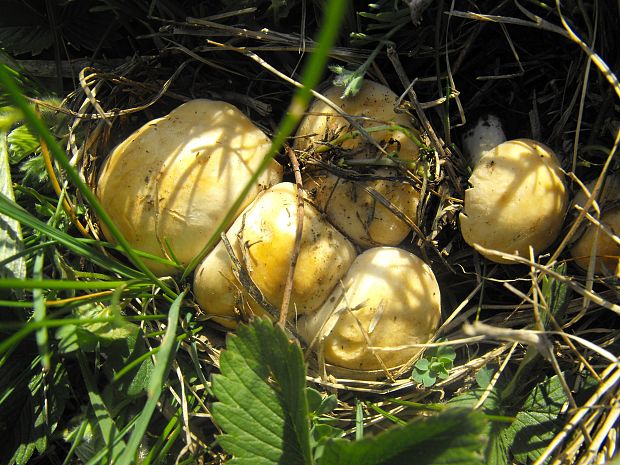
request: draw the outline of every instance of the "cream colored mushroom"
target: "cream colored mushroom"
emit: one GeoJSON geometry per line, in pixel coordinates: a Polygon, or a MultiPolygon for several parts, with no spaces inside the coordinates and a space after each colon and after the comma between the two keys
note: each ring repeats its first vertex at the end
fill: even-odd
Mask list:
{"type": "MultiPolygon", "coordinates": [[[[297,199],[295,187],[292,183],[280,183],[263,193],[241,214],[227,234],[229,240],[239,260],[243,262],[253,281],[268,302],[279,309],[282,304],[284,290],[294,248],[297,225],[297,199]]],[[[353,245],[328,222],[307,202],[304,207],[304,218],[300,251],[296,266],[289,310],[291,317],[312,312],[322,305],[329,294],[349,268],[356,255],[353,245]]],[[[242,287],[233,275],[232,264],[223,244],[219,244],[202,262],[196,270],[194,281],[194,291],[197,301],[206,314],[221,317],[218,321],[228,326],[235,326],[239,313],[250,310],[255,313],[264,314],[259,305],[243,291],[242,287]]]]}
{"type": "MultiPolygon", "coordinates": [[[[560,233],[568,203],[568,192],[564,184],[564,177],[558,160],[550,148],[538,142],[527,139],[517,139],[501,143],[482,155],[474,168],[469,180],[470,188],[465,191],[464,208],[460,216],[460,226],[463,237],[468,244],[510,254],[516,254],[529,259],[529,247],[533,247],[535,253],[541,253],[554,242],[560,233]]],[[[501,263],[511,262],[494,254],[480,251],[490,260],[501,263]]]]}
{"type": "Polygon", "coordinates": [[[326,362],[333,365],[337,375],[344,369],[349,377],[365,378],[385,375],[384,369],[393,369],[404,364],[421,352],[422,348],[406,346],[427,343],[437,330],[440,320],[440,289],[431,268],[416,256],[402,249],[391,247],[376,247],[368,250],[358,256],[343,279],[318,311],[300,318],[298,322],[298,332],[306,342],[316,349],[326,362]],[[368,370],[376,371],[369,376],[368,370]]]}
{"type": "MultiPolygon", "coordinates": [[[[147,123],[114,149],[102,167],[95,192],[106,211],[132,246],[139,250],[164,258],[175,259],[186,266],[201,250],[241,193],[243,188],[257,169],[270,145],[270,139],[238,109],[225,102],[200,99],[187,102],[163,117],[147,123]]],[[[244,200],[237,214],[261,191],[280,181],[282,177],[282,167],[274,161],[260,177],[244,200]]],[[[147,265],[159,276],[179,271],[174,267],[148,260],[147,265]]],[[[110,240],[114,239],[102,224],[103,234],[110,240]]]]}
{"type": "MultiPolygon", "coordinates": [[[[570,248],[570,253],[577,265],[584,269],[589,267],[590,260],[595,244],[595,236],[597,236],[596,245],[596,260],[594,268],[595,273],[601,275],[615,275],[620,277],[620,223],[620,175],[615,174],[608,177],[598,198],[598,204],[601,211],[600,220],[601,228],[584,219],[587,226],[583,232],[570,248]]],[[[587,200],[584,192],[580,191],[575,197],[573,204],[584,208],[587,200]]],[[[591,182],[586,186],[589,192],[593,190],[595,182],[591,182]]]]}
{"type": "MultiPolygon", "coordinates": [[[[366,247],[384,245],[395,246],[402,242],[411,230],[410,224],[416,222],[419,199],[419,192],[409,183],[385,179],[362,181],[354,181],[342,179],[331,173],[324,171],[311,176],[307,176],[304,185],[314,195],[313,199],[319,209],[325,212],[332,223],[357,244],[366,247]],[[400,213],[396,215],[392,209],[400,213]]],[[[374,175],[387,178],[397,176],[393,170],[383,168],[374,171],[374,175]]]]}
{"type": "MultiPolygon", "coordinates": [[[[409,183],[393,180],[369,180],[361,182],[341,179],[325,170],[310,171],[305,180],[308,190],[316,192],[316,203],[332,222],[354,242],[363,247],[399,244],[411,230],[404,217],[415,223],[419,194],[409,183]],[[403,214],[401,218],[380,202],[382,198],[403,214]],[[378,201],[368,190],[376,192],[380,197],[378,201]]],[[[413,140],[403,132],[394,129],[373,131],[373,128],[389,125],[397,125],[404,128],[415,137],[420,138],[419,132],[413,128],[407,115],[393,111],[399,97],[385,86],[371,81],[364,81],[361,91],[355,96],[344,99],[340,98],[341,88],[332,86],[323,94],[367,130],[372,140],[388,152],[396,153],[400,161],[415,162],[419,157],[419,148],[413,140]]],[[[366,159],[371,165],[384,155],[332,108],[324,102],[316,100],[299,127],[294,148],[312,153],[316,156],[329,147],[335,146],[344,151],[343,156],[349,159],[366,159]]],[[[383,167],[370,171],[379,177],[397,177],[399,173],[394,169],[383,167]]]]}
{"type": "MultiPolygon", "coordinates": [[[[345,99],[341,99],[342,87],[332,86],[322,94],[367,130],[370,137],[388,152],[397,151],[399,159],[407,161],[417,161],[420,147],[403,132],[396,130],[385,130],[373,131],[372,128],[388,125],[398,125],[408,129],[414,136],[419,137],[419,132],[412,127],[408,116],[403,113],[396,113],[394,109],[399,97],[387,87],[373,81],[365,80],[359,93],[345,99]]],[[[315,100],[308,110],[308,115],[304,117],[297,131],[294,148],[308,152],[322,151],[326,148],[325,143],[333,143],[337,137],[356,131],[344,117],[322,100],[315,100]]],[[[372,158],[380,156],[376,148],[372,147],[363,135],[358,134],[354,137],[346,139],[338,143],[338,147],[349,152],[348,156],[355,158],[372,158]]]]}

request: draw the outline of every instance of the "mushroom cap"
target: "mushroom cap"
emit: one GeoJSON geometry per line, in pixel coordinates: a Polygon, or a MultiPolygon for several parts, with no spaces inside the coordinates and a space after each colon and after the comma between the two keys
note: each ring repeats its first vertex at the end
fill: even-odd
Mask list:
{"type": "Polygon", "coordinates": [[[390,349],[413,344],[423,344],[429,341],[437,330],[440,320],[440,289],[431,268],[416,256],[402,249],[391,247],[376,247],[368,250],[358,256],[342,280],[319,310],[298,320],[298,332],[302,338],[322,351],[325,361],[334,366],[363,371],[370,370],[393,369],[407,362],[421,352],[423,348],[415,347],[390,350],[370,349],[369,347],[390,349]]]}
{"type": "MultiPolygon", "coordinates": [[[[548,146],[529,139],[517,139],[502,143],[482,156],[469,178],[470,188],[465,191],[464,210],[460,215],[460,226],[463,237],[467,243],[473,246],[477,244],[487,249],[529,257],[529,246],[533,247],[536,253],[541,252],[554,242],[561,230],[568,201],[568,192],[563,182],[564,177],[557,158],[548,146]]],[[[511,263],[495,255],[486,255],[488,259],[500,263],[511,263]]]]}
{"type": "MultiPolygon", "coordinates": [[[[244,262],[250,276],[267,301],[279,309],[282,304],[285,286],[293,253],[297,228],[297,197],[294,183],[280,183],[260,195],[238,218],[227,235],[239,260],[244,262]],[[242,243],[246,250],[242,253],[242,243]]],[[[315,311],[320,307],[354,260],[356,253],[353,245],[326,220],[312,205],[305,203],[301,245],[294,276],[289,313],[291,317],[315,311]]],[[[202,261],[196,271],[194,281],[194,291],[199,304],[207,314],[234,317],[241,287],[232,273],[231,262],[221,243],[202,261]]],[[[243,294],[250,309],[256,313],[262,312],[260,306],[247,295],[243,294]]]]}
{"type": "MultiPolygon", "coordinates": [[[[366,189],[371,189],[382,197],[394,208],[415,224],[420,194],[410,183],[393,180],[379,180],[357,181],[345,180],[325,171],[307,177],[304,184],[308,190],[316,193],[314,200],[319,209],[325,212],[330,222],[357,244],[365,248],[384,245],[393,246],[402,242],[411,230],[410,226],[379,200],[375,199],[366,189]]],[[[379,168],[374,174],[387,177],[394,177],[398,174],[390,168],[379,168]]]]}
{"type": "MultiPolygon", "coordinates": [[[[200,99],[187,102],[165,116],[145,124],[114,149],[102,167],[95,192],[106,211],[132,246],[140,250],[163,258],[174,257],[185,266],[201,251],[210,236],[221,222],[257,169],[271,144],[269,138],[237,108],[225,102],[200,99]]],[[[262,190],[282,180],[282,167],[274,160],[247,195],[237,214],[262,190]]],[[[163,275],[175,272],[177,268],[147,260],[147,264],[156,274],[163,275]]],[[[112,241],[110,232],[102,225],[104,235],[112,241]]]]}
{"type": "MultiPolygon", "coordinates": [[[[357,121],[365,128],[394,124],[406,127],[418,137],[418,131],[412,128],[409,117],[403,113],[396,113],[394,109],[397,103],[398,96],[387,87],[372,81],[365,80],[359,93],[345,99],[341,98],[342,87],[331,86],[322,94],[342,109],[346,114],[356,117],[357,121]]],[[[294,145],[294,149],[310,152],[341,135],[343,131],[350,132],[356,128],[351,128],[350,123],[335,110],[321,100],[315,100],[298,128],[294,145]]],[[[417,161],[419,154],[419,147],[401,131],[384,131],[369,132],[370,137],[385,148],[387,152],[398,150],[398,155],[400,159],[408,161],[417,161]]],[[[376,149],[370,146],[362,134],[354,138],[346,140],[340,144],[341,149],[349,150],[360,149],[365,146],[370,147],[356,155],[355,158],[368,158],[376,156],[376,149]]]]}
{"type": "MultiPolygon", "coordinates": [[[[620,278],[620,244],[613,240],[609,235],[602,231],[598,231],[598,237],[596,249],[596,255],[597,259],[594,269],[595,273],[601,275],[615,275],[620,278]]],[[[574,244],[570,247],[570,253],[573,258],[575,263],[584,270],[588,268],[590,259],[593,249],[595,233],[597,235],[597,227],[590,223],[584,232],[574,244]]],[[[600,222],[609,228],[616,237],[620,237],[620,206],[606,211],[601,215],[600,222]]]]}
{"type": "MultiPolygon", "coordinates": [[[[620,236],[620,206],[618,202],[620,198],[620,175],[615,174],[607,177],[597,201],[601,211],[600,222],[612,231],[616,236],[620,236]]],[[[599,231],[596,252],[597,260],[593,271],[600,275],[614,273],[620,278],[620,245],[603,231],[599,231]]],[[[594,242],[594,238],[597,233],[597,227],[585,219],[586,226],[582,235],[570,246],[570,253],[576,264],[584,270],[588,268],[594,242]]],[[[572,203],[584,207],[587,201],[587,197],[583,190],[579,190],[572,203]]],[[[589,192],[593,191],[595,180],[586,185],[589,192]]]]}

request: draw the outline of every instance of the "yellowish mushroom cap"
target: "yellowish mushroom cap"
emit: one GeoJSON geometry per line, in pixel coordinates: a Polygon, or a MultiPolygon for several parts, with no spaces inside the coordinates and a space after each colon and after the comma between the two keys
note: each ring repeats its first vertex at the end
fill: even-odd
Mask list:
{"type": "Polygon", "coordinates": [[[440,289],[431,268],[416,256],[402,249],[391,247],[376,247],[368,250],[358,256],[343,279],[341,285],[337,286],[319,311],[301,318],[298,322],[298,330],[303,339],[321,352],[326,362],[334,366],[363,371],[370,370],[393,369],[407,362],[421,352],[422,348],[416,347],[387,350],[409,345],[427,343],[437,330],[440,320],[440,289]]]}
{"type": "MultiPolygon", "coordinates": [[[[620,278],[620,244],[606,233],[599,229],[596,247],[596,263],[594,269],[595,273],[601,275],[614,275],[620,278]]],[[[583,269],[588,268],[594,245],[594,238],[597,233],[597,227],[591,224],[586,229],[579,239],[572,245],[570,252],[576,264],[583,269]]],[[[607,227],[616,238],[620,238],[620,208],[614,208],[607,211],[601,215],[600,222],[607,227]]]]}
{"type": "MultiPolygon", "coordinates": [[[[587,225],[582,235],[572,244],[570,251],[575,263],[583,269],[588,269],[594,245],[594,237],[598,234],[596,246],[596,261],[594,272],[600,275],[614,274],[620,278],[620,245],[618,241],[602,230],[597,231],[597,226],[584,219],[587,225]]],[[[598,198],[598,205],[602,210],[600,221],[616,238],[620,237],[620,208],[617,203],[620,199],[620,175],[616,174],[608,177],[598,198]]],[[[579,191],[574,200],[574,204],[585,207],[587,200],[584,191],[579,191]]],[[[586,186],[591,193],[595,183],[591,182],[586,186]]]]}
{"type": "MultiPolygon", "coordinates": [[[[200,99],[185,103],[163,117],[149,122],[135,132],[113,150],[101,169],[96,190],[96,194],[107,212],[133,247],[163,258],[175,258],[185,266],[199,253],[214,230],[222,221],[259,165],[270,146],[270,139],[238,109],[225,102],[200,99]]],[[[238,213],[262,190],[282,180],[282,168],[275,160],[260,177],[245,199],[238,213]]],[[[159,276],[176,272],[176,268],[151,261],[146,264],[159,276]]],[[[109,240],[114,240],[106,227],[102,226],[104,234],[109,240]]]]}
{"type": "MultiPolygon", "coordinates": [[[[466,242],[472,246],[479,245],[487,249],[528,257],[530,245],[539,254],[554,242],[559,234],[563,223],[568,201],[568,192],[564,184],[564,177],[555,154],[546,146],[530,139],[518,139],[502,143],[483,155],[475,167],[469,181],[471,187],[465,191],[464,210],[460,215],[461,232],[466,242]]],[[[494,255],[486,254],[488,259],[501,263],[511,263],[494,255]]]]}
{"type": "MultiPolygon", "coordinates": [[[[280,183],[260,195],[253,204],[240,215],[227,235],[239,260],[243,261],[253,281],[268,302],[279,309],[282,304],[284,290],[294,248],[297,225],[297,198],[294,183],[280,183]]],[[[306,202],[304,206],[304,220],[300,251],[295,270],[289,313],[291,317],[312,312],[319,308],[350,266],[356,255],[353,245],[340,233],[313,207],[306,202]]],[[[232,274],[232,265],[221,243],[203,261],[195,271],[194,290],[198,304],[207,314],[234,318],[238,311],[238,305],[244,298],[250,310],[261,313],[260,306],[245,293],[240,293],[241,287],[232,274]]]]}
{"type": "MultiPolygon", "coordinates": [[[[412,128],[408,115],[393,111],[399,97],[387,87],[372,81],[365,80],[361,89],[355,96],[342,99],[341,95],[344,90],[340,87],[330,87],[322,94],[340,107],[346,114],[356,117],[356,121],[365,128],[369,128],[392,124],[396,124],[407,128],[414,134],[419,137],[418,131],[412,128]]],[[[324,142],[330,142],[344,133],[356,129],[351,127],[350,123],[335,110],[321,100],[315,100],[308,111],[308,115],[304,117],[297,131],[294,148],[298,150],[313,152],[319,147],[324,147],[324,142]]],[[[398,150],[399,158],[406,161],[414,161],[418,159],[419,149],[417,145],[401,131],[378,131],[368,133],[373,139],[386,149],[387,153],[398,150]]],[[[357,158],[371,158],[379,155],[376,148],[370,146],[362,134],[344,141],[338,145],[343,149],[353,151],[351,155],[357,158]],[[355,154],[354,149],[360,149],[367,145],[367,149],[355,154]]]]}
{"type": "MultiPolygon", "coordinates": [[[[419,193],[412,185],[405,182],[389,180],[350,181],[340,178],[333,174],[324,171],[306,178],[305,187],[315,195],[314,200],[319,209],[325,212],[331,223],[357,244],[365,248],[384,245],[395,246],[402,242],[412,229],[407,223],[365,189],[370,189],[383,198],[391,208],[394,208],[415,224],[417,217],[417,209],[419,201],[419,193]]],[[[374,174],[385,177],[396,177],[396,171],[386,168],[379,168],[374,174]]]]}

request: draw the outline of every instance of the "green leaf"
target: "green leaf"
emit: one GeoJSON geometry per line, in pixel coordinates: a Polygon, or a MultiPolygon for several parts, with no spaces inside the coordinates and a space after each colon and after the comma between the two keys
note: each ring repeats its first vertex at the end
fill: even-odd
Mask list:
{"type": "Polygon", "coordinates": [[[426,465],[480,465],[484,463],[482,453],[485,443],[484,431],[486,423],[483,413],[462,409],[449,409],[442,413],[428,418],[419,418],[402,427],[395,427],[371,438],[366,438],[353,442],[342,439],[328,441],[325,447],[320,465],[426,465]]]}
{"type": "Polygon", "coordinates": [[[330,70],[336,74],[336,76],[333,81],[333,85],[345,88],[342,95],[342,98],[353,97],[360,91],[363,84],[366,68],[361,67],[353,71],[347,69],[340,66],[329,66],[330,70]]]}
{"type": "Polygon", "coordinates": [[[58,348],[63,353],[71,353],[79,348],[86,352],[93,351],[100,345],[106,347],[117,341],[124,343],[134,342],[139,329],[137,325],[129,322],[122,317],[117,306],[102,307],[100,304],[84,304],[77,308],[72,318],[81,318],[85,319],[115,317],[113,321],[101,323],[69,324],[61,326],[56,332],[56,337],[59,341],[58,348]]]}
{"type": "Polygon", "coordinates": [[[494,374],[494,370],[490,368],[484,367],[477,371],[475,377],[477,383],[480,388],[486,388],[490,383],[492,379],[494,374]]]}
{"type": "Polygon", "coordinates": [[[415,363],[415,368],[416,368],[422,371],[425,371],[429,369],[430,362],[428,359],[424,358],[422,358],[415,363]]]}
{"type": "Polygon", "coordinates": [[[324,424],[317,424],[312,427],[310,432],[311,436],[311,445],[313,452],[314,460],[320,460],[325,449],[325,446],[330,439],[339,438],[343,436],[344,432],[339,428],[324,424]]]}
{"type": "MultiPolygon", "coordinates": [[[[490,465],[508,465],[509,461],[509,456],[508,452],[509,442],[504,431],[508,428],[505,424],[492,421],[488,422],[484,430],[484,434],[488,439],[484,452],[485,464],[490,465]]],[[[449,400],[448,403],[451,407],[472,408],[476,405],[490,383],[493,373],[491,369],[483,368],[475,375],[479,386],[449,400]]],[[[504,409],[497,389],[494,388],[489,391],[485,400],[480,410],[487,415],[505,415],[504,409]]]]}
{"type": "Polygon", "coordinates": [[[312,388],[308,387],[306,389],[306,395],[308,403],[308,408],[310,412],[317,416],[326,414],[332,411],[337,405],[337,397],[333,394],[324,396],[318,391],[312,388]]]}
{"type": "MultiPolygon", "coordinates": [[[[571,299],[572,292],[567,284],[559,281],[552,277],[547,275],[543,275],[542,292],[544,298],[547,303],[548,309],[542,315],[543,323],[546,329],[551,315],[553,315],[556,319],[561,320],[563,313],[571,299]]],[[[566,275],[566,263],[563,263],[554,268],[554,271],[562,275],[566,275]]]]}
{"type": "Polygon", "coordinates": [[[516,416],[516,420],[506,431],[506,438],[512,445],[511,450],[517,462],[522,463],[528,463],[537,459],[564,424],[564,416],[560,413],[567,399],[558,376],[556,375],[543,381],[534,387],[525,400],[520,412],[516,416]]]}
{"type": "Polygon", "coordinates": [[[10,160],[12,163],[16,163],[28,156],[32,154],[39,149],[40,145],[38,138],[32,132],[27,125],[20,125],[9,133],[7,139],[10,156],[10,160]]]}
{"type": "Polygon", "coordinates": [[[213,391],[218,400],[213,407],[213,418],[225,433],[217,438],[222,447],[235,458],[230,461],[231,465],[276,464],[281,463],[289,465],[303,464],[308,465],[312,464],[310,448],[309,414],[305,388],[305,368],[302,351],[298,345],[289,341],[286,335],[280,327],[275,327],[267,320],[258,319],[249,325],[240,325],[236,335],[230,333],[227,338],[227,349],[221,353],[220,362],[221,374],[213,376],[213,391]]]}

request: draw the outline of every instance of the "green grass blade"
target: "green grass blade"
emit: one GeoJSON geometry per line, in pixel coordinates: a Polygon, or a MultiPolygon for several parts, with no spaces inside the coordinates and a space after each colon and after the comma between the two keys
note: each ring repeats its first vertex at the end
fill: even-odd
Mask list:
{"type": "Polygon", "coordinates": [[[0,289],[37,289],[60,290],[88,290],[115,289],[122,286],[126,286],[128,288],[147,285],[144,281],[135,280],[123,281],[87,281],[65,280],[41,279],[20,280],[18,279],[4,279],[0,281],[0,289]]]}
{"type": "Polygon", "coordinates": [[[0,193],[0,213],[13,219],[23,226],[28,226],[38,232],[56,241],[78,255],[89,259],[94,263],[103,267],[103,268],[126,277],[135,278],[144,277],[143,274],[116,261],[102,254],[82,241],[73,237],[66,233],[55,228],[36,218],[24,209],[7,197],[0,193]]]}
{"type": "Polygon", "coordinates": [[[148,396],[147,401],[135,424],[135,427],[129,439],[126,447],[116,462],[117,465],[129,465],[135,463],[135,459],[138,448],[147,429],[160,397],[164,383],[168,376],[172,360],[174,357],[178,343],[176,337],[176,331],[181,303],[187,291],[185,290],[178,296],[170,307],[168,321],[168,327],[157,355],[154,368],[147,392],[148,396]]]}
{"type": "Polygon", "coordinates": [[[94,377],[89,368],[85,357],[81,350],[77,350],[77,356],[82,375],[88,391],[88,396],[97,420],[97,425],[102,433],[102,437],[107,447],[109,457],[113,457],[116,451],[123,450],[126,446],[122,440],[116,441],[119,436],[119,432],[109,411],[106,405],[98,391],[94,377]]]}
{"type": "MultiPolygon", "coordinates": [[[[25,277],[26,273],[25,260],[19,255],[22,249],[22,236],[20,223],[12,218],[8,218],[0,214],[0,278],[8,277],[12,277],[20,279],[25,277]]],[[[7,136],[5,132],[0,131],[0,193],[10,199],[14,199],[7,144],[7,136]]]]}
{"type": "MultiPolygon", "coordinates": [[[[38,346],[43,368],[46,370],[50,370],[50,358],[48,342],[48,331],[46,326],[41,326],[36,332],[36,341],[38,346]]],[[[34,311],[33,316],[34,320],[40,322],[46,320],[46,312],[45,297],[42,289],[38,288],[33,291],[33,307],[34,311]]],[[[35,257],[34,272],[34,278],[41,279],[43,275],[44,254],[41,252],[35,257]]]]}

